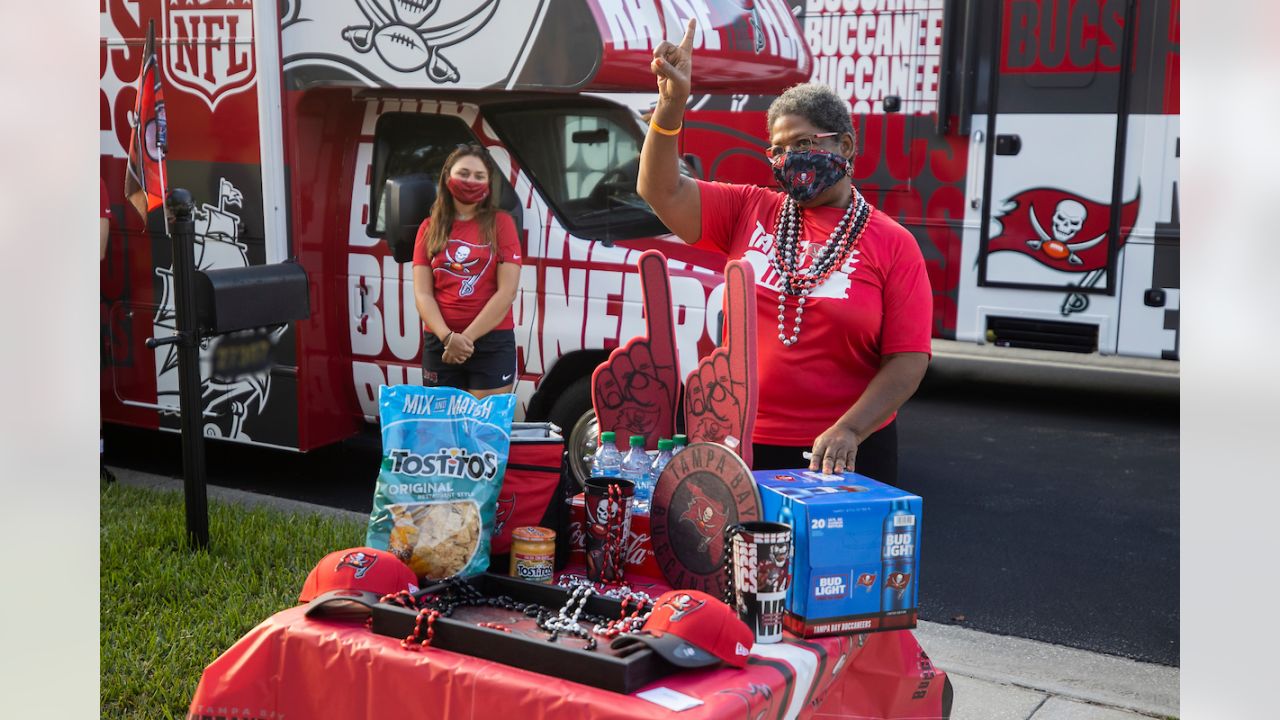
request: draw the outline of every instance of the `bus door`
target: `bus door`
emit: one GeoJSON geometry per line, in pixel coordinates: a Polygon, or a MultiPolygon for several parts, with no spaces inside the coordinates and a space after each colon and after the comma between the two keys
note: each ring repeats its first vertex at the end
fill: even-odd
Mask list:
{"type": "Polygon", "coordinates": [[[970,127],[971,186],[967,190],[965,254],[959,301],[958,336],[1004,345],[1063,351],[1115,353],[1118,321],[1119,258],[1143,200],[1138,174],[1123,172],[1128,110],[1124,100],[1130,89],[1130,73],[1126,72],[1135,2],[1130,0],[1003,0],[983,7],[973,27],[980,40],[979,84],[986,88],[970,127]]]}

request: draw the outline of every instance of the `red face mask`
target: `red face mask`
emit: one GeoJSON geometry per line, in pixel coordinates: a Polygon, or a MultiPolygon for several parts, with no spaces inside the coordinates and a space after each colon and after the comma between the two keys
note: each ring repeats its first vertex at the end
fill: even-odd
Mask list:
{"type": "Polygon", "coordinates": [[[450,176],[447,180],[447,186],[450,192],[458,202],[469,205],[479,203],[488,197],[490,190],[488,182],[476,182],[450,176]]]}

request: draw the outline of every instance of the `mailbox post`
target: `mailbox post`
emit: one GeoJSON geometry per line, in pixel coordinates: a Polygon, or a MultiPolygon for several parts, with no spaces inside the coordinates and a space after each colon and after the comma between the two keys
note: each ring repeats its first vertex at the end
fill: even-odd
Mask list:
{"type": "MultiPolygon", "coordinates": [[[[233,269],[196,271],[194,257],[195,239],[192,196],[185,189],[174,188],[165,201],[171,216],[169,227],[173,250],[173,277],[177,333],[169,337],[147,339],[147,348],[176,343],[178,347],[180,408],[187,535],[195,548],[207,547],[209,539],[203,427],[204,405],[199,351],[202,339],[276,326],[309,317],[309,287],[305,270],[295,261],[233,269]]],[[[226,353],[234,357],[230,367],[220,367],[216,361],[214,370],[235,376],[251,372],[270,371],[269,341],[258,337],[256,346],[251,331],[248,345],[236,346],[241,352],[226,353]]]]}
{"type": "Polygon", "coordinates": [[[209,540],[203,428],[203,409],[199,354],[200,332],[197,324],[194,279],[194,204],[191,194],[183,188],[173,188],[166,200],[166,207],[172,218],[169,226],[173,255],[176,334],[167,338],[151,338],[146,345],[153,348],[163,344],[177,344],[184,489],[187,535],[195,548],[206,548],[209,540]]]}

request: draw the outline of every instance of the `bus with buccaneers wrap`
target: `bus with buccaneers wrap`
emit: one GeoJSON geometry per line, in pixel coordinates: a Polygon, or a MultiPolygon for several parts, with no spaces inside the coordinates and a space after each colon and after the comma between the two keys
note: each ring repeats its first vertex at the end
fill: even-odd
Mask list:
{"type": "Polygon", "coordinates": [[[553,421],[570,431],[570,445],[590,444],[590,374],[609,352],[644,329],[636,258],[657,247],[668,257],[679,363],[684,374],[719,340],[723,258],[685,245],[662,225],[634,190],[644,126],[637,116],[655,87],[649,64],[655,44],[680,37],[689,18],[697,18],[695,92],[682,137],[688,172],[707,178],[773,184],[765,159],[764,109],[778,92],[797,81],[825,81],[848,99],[860,140],[854,178],[871,200],[916,233],[935,289],[935,337],[1078,351],[1177,358],[1177,1],[1157,0],[571,0],[102,0],[100,161],[117,220],[101,274],[102,414],[108,422],[177,430],[177,360],[171,344],[147,349],[145,340],[174,332],[172,261],[158,210],[145,223],[124,208],[123,187],[138,74],[148,22],[155,20],[166,102],[169,186],[191,190],[196,202],[196,263],[201,270],[297,260],[308,273],[311,317],[273,331],[273,369],[244,377],[222,378],[207,369],[220,338],[202,347],[205,436],[302,451],[348,438],[376,418],[379,385],[421,382],[422,331],[414,300],[411,268],[388,247],[388,182],[435,172],[458,143],[484,144],[501,171],[501,205],[516,221],[525,259],[513,312],[518,349],[515,390],[521,418],[553,421]]]}
{"type": "MultiPolygon", "coordinates": [[[[1179,0],[788,0],[813,58],[809,80],[827,85],[848,102],[858,136],[853,180],[869,200],[913,232],[923,252],[934,292],[934,338],[1054,351],[1177,360],[1179,345],[1179,0]]],[[[696,93],[685,118],[684,149],[698,156],[706,179],[772,185],[772,173],[760,149],[767,145],[765,110],[776,95],[696,93]]]]}

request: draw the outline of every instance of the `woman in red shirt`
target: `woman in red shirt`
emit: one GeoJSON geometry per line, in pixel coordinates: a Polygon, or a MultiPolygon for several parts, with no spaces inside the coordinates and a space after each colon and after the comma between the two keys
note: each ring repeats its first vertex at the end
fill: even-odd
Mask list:
{"type": "Polygon", "coordinates": [[[516,369],[516,354],[511,308],[517,290],[521,259],[519,242],[513,218],[496,207],[497,177],[485,150],[477,145],[460,145],[445,161],[440,174],[436,199],[429,218],[420,226],[415,244],[413,277],[416,305],[424,324],[423,367],[424,385],[461,388],[479,397],[512,391],[516,369]]]}
{"type": "Polygon", "coordinates": [[[921,251],[912,235],[894,220],[871,206],[852,184],[850,174],[856,142],[847,104],[825,85],[801,83],[776,98],[766,115],[771,146],[766,152],[782,192],[754,186],[699,181],[678,173],[677,138],[691,84],[693,20],[680,46],[665,42],[655,49],[652,66],[660,93],[641,155],[637,189],[667,226],[686,242],[750,261],[756,278],[759,405],[753,440],[754,469],[808,468],[825,472],[852,470],[886,482],[897,482],[896,412],[915,391],[926,370],[931,350],[931,291],[921,251]],[[811,461],[802,456],[811,447],[811,461]]]}

